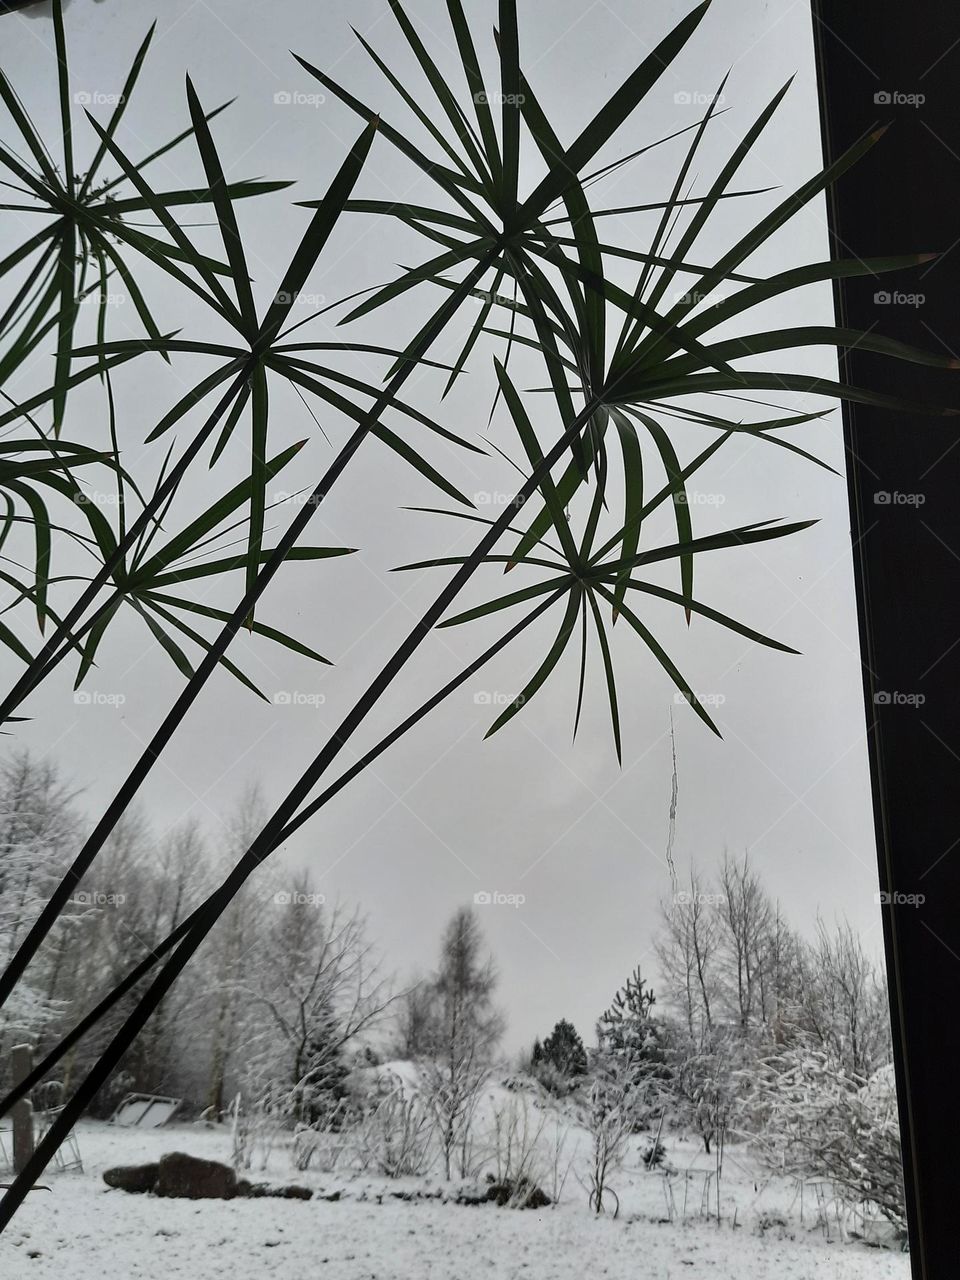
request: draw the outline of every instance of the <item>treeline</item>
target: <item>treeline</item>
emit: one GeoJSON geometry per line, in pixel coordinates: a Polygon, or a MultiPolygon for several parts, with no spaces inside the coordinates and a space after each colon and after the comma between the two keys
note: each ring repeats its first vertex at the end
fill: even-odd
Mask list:
{"type": "MultiPolygon", "coordinates": [[[[846,1075],[866,1081],[891,1061],[892,1054],[886,978],[882,967],[868,954],[855,930],[844,920],[831,925],[819,918],[812,941],[788,924],[779,903],[773,900],[746,856],[741,861],[726,854],[717,875],[709,880],[693,869],[686,885],[660,904],[660,924],[655,943],[660,979],[660,1003],[637,969],[596,1024],[596,1043],[601,1047],[614,1036],[633,1036],[639,1056],[669,1067],[676,1089],[696,1101],[701,1093],[731,1090],[749,1063],[789,1056],[791,1050],[823,1053],[846,1075]]],[[[587,1057],[580,1035],[563,1019],[544,1042],[536,1040],[530,1062],[548,1082],[555,1073],[557,1087],[585,1070],[587,1057]]],[[[708,1117],[694,1109],[693,1122],[706,1124],[708,1117]]]]}
{"type": "MultiPolygon", "coordinates": [[[[716,876],[708,880],[693,869],[687,885],[661,904],[661,921],[655,944],[661,983],[661,1001],[637,968],[595,1025],[595,1047],[587,1048],[575,1027],[562,1018],[545,1039],[535,1041],[527,1069],[555,1096],[590,1099],[584,1113],[593,1123],[597,1149],[607,1151],[658,1116],[658,1125],[698,1134],[707,1153],[726,1140],[747,1141],[771,1172],[829,1181],[838,1197],[858,1209],[870,1203],[901,1231],[906,1227],[886,975],[848,923],[818,921],[812,940],[791,927],[748,860],[725,856],[716,876]]],[[[644,1157],[658,1162],[663,1154],[654,1144],[644,1157]]]]}
{"type": "MultiPolygon", "coordinates": [[[[727,856],[712,880],[696,873],[660,907],[657,994],[637,967],[599,1015],[589,1045],[563,1017],[524,1057],[514,1081],[535,1081],[552,1104],[567,1106],[603,1158],[591,1175],[594,1204],[602,1204],[605,1178],[635,1133],[657,1127],[696,1133],[708,1152],[725,1138],[749,1141],[773,1170],[829,1178],[901,1223],[902,1192],[885,977],[849,925],[819,922],[812,940],[792,928],[748,861],[727,856]]],[[[439,936],[436,969],[402,986],[384,972],[360,911],[325,899],[307,875],[265,871],[237,895],[96,1101],[93,1114],[107,1115],[129,1091],[182,1097],[185,1113],[222,1119],[239,1097],[248,1132],[294,1132],[304,1159],[315,1159],[315,1136],[349,1127],[383,1168],[419,1169],[438,1159],[447,1177],[466,1176],[478,1162],[477,1107],[494,1071],[506,1070],[499,1052],[505,1023],[496,1002],[497,974],[472,909],[457,909],[439,936]],[[388,1058],[414,1063],[414,1095],[392,1077],[358,1071],[388,1058]]],[[[12,1045],[27,1042],[40,1057],[170,932],[223,878],[263,824],[260,800],[251,792],[212,840],[190,822],[156,838],[142,816],[127,817],[118,827],[0,1018],[0,1061],[6,1076],[12,1045]]],[[[81,808],[53,765],[16,753],[0,770],[0,928],[6,962],[72,859],[85,830],[81,808]]],[[[56,1076],[65,1092],[93,1064],[137,997],[135,990],[58,1065],[56,1076]]],[[[646,1156],[660,1160],[655,1142],[646,1156]]]]}
{"type": "MultiPolygon", "coordinates": [[[[187,1111],[220,1114],[239,1090],[262,1089],[275,1082],[338,1093],[363,1034],[381,1022],[393,999],[358,910],[325,901],[306,874],[265,872],[243,889],[158,1009],[95,1104],[95,1114],[108,1114],[128,1092],[156,1092],[184,1098],[187,1111]]],[[[209,894],[248,846],[265,818],[257,795],[249,793],[213,841],[190,821],[157,838],[142,815],[122,820],[88,876],[77,885],[66,911],[0,1018],[0,1062],[6,1075],[11,1045],[30,1043],[39,1059],[209,894]]],[[[0,934],[6,963],[74,857],[86,828],[78,801],[52,765],[17,753],[0,770],[0,934]]],[[[137,999],[136,988],[58,1066],[56,1074],[65,1091],[91,1066],[137,999]]]]}

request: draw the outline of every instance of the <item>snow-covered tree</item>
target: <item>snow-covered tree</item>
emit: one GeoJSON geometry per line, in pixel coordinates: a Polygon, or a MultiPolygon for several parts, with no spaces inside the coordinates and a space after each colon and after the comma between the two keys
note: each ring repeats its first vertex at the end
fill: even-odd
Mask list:
{"type": "Polygon", "coordinates": [[[677,893],[669,903],[661,903],[661,929],[655,944],[660,970],[669,999],[682,1014],[690,1037],[695,1038],[712,1031],[720,1012],[721,923],[717,907],[717,900],[695,869],[691,868],[687,889],[677,893]]]}
{"type": "Polygon", "coordinates": [[[552,1032],[541,1042],[538,1038],[534,1044],[530,1060],[530,1067],[533,1074],[550,1092],[559,1094],[569,1091],[574,1081],[586,1075],[588,1067],[587,1054],[581,1038],[572,1023],[564,1018],[556,1023],[552,1032]]]}
{"type": "Polygon", "coordinates": [[[445,1176],[450,1179],[456,1162],[463,1177],[469,1170],[472,1125],[479,1098],[487,1078],[492,1053],[503,1032],[503,1018],[493,1001],[498,976],[492,960],[486,952],[483,937],[475,915],[469,908],[459,908],[449,922],[443,935],[439,966],[431,984],[435,1003],[433,1042],[424,1064],[426,1087],[437,1122],[437,1136],[442,1153],[445,1176]]]}
{"type": "Polygon", "coordinates": [[[724,980],[723,993],[727,1014],[735,1019],[743,1036],[764,1021],[763,978],[768,956],[767,951],[770,927],[774,914],[774,909],[757,873],[751,868],[747,854],[740,863],[725,853],[719,878],[722,908],[720,915],[723,936],[724,980]]]}
{"type": "Polygon", "coordinates": [[[830,930],[823,921],[818,921],[817,936],[813,944],[802,949],[799,960],[797,1023],[810,1038],[855,1076],[867,1079],[880,1067],[890,1061],[892,1053],[885,973],[865,951],[860,938],[848,922],[839,922],[830,930]]]}
{"type": "Polygon", "coordinates": [[[406,1060],[413,1060],[429,1055],[438,1040],[438,1004],[432,979],[415,977],[407,990],[398,997],[395,1016],[396,1035],[395,1040],[396,1057],[406,1060]]]}
{"type": "Polygon", "coordinates": [[[590,1137],[589,1160],[586,1179],[589,1206],[598,1215],[605,1212],[609,1202],[613,1202],[615,1214],[619,1212],[619,1199],[609,1180],[622,1166],[631,1136],[642,1123],[646,1113],[646,1085],[638,1085],[637,1064],[628,1052],[602,1055],[593,1063],[591,1088],[581,1111],[581,1121],[590,1137]]]}
{"type": "Polygon", "coordinates": [[[368,939],[362,914],[339,905],[327,906],[305,873],[291,881],[289,889],[276,891],[264,909],[265,920],[240,987],[249,1011],[246,1034],[248,1059],[255,1065],[261,1083],[289,1090],[292,1119],[307,1124],[322,1122],[345,1096],[349,1067],[347,1051],[382,1019],[392,1000],[390,984],[382,978],[378,959],[368,939]]]}
{"type": "Polygon", "coordinates": [[[743,1086],[742,1067],[749,1054],[740,1037],[727,1028],[703,1029],[693,1037],[682,1021],[666,1021],[663,1042],[669,1077],[663,1096],[669,1103],[674,1122],[683,1128],[689,1127],[700,1136],[706,1153],[710,1153],[714,1142],[723,1133],[731,1119],[739,1093],[743,1086]]]}
{"type": "Polygon", "coordinates": [[[616,993],[611,1004],[599,1018],[597,1026],[598,1054],[603,1059],[614,1059],[630,1062],[638,1080],[661,1078],[666,1074],[664,1053],[661,1041],[662,1027],[660,1021],[653,1013],[657,998],[637,967],[625,983],[616,993]]]}
{"type": "MultiPolygon", "coordinates": [[[[18,751],[0,766],[0,962],[7,965],[69,863],[80,826],[74,805],[75,795],[66,786],[52,762],[34,760],[27,752],[18,751]]],[[[34,961],[12,999],[5,1006],[0,1024],[0,1049],[5,1062],[7,1047],[18,1042],[36,1042],[56,1021],[66,998],[57,977],[57,960],[73,927],[68,920],[60,920],[44,952],[34,961]]]]}

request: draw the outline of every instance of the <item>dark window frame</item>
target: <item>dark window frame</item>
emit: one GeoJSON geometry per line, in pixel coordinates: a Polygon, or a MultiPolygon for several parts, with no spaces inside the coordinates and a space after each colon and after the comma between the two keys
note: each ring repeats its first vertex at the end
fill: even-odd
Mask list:
{"type": "MultiPolygon", "coordinates": [[[[890,899],[881,907],[891,1000],[913,1276],[933,1280],[960,1273],[956,1201],[959,1123],[951,1107],[960,1053],[960,718],[960,419],[844,405],[844,431],[869,751],[881,889],[890,899]]],[[[960,356],[960,16],[954,0],[875,0],[867,7],[848,0],[812,0],[824,150],[828,162],[857,138],[881,125],[891,125],[877,146],[836,185],[827,202],[832,253],[838,257],[939,250],[941,259],[891,278],[841,281],[835,294],[839,324],[878,331],[924,348],[960,356]]],[[[933,404],[960,406],[960,374],[876,358],[855,349],[841,354],[843,380],[933,404]]]]}

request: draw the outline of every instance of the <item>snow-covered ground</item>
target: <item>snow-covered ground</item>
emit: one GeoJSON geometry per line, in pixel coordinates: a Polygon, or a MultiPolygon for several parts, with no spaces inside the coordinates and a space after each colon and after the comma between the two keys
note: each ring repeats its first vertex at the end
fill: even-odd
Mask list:
{"type": "MultiPolygon", "coordinates": [[[[230,1132],[186,1123],[146,1132],[87,1121],[78,1130],[85,1171],[47,1175],[52,1190],[32,1193],[0,1241],[1,1280],[207,1280],[214,1277],[355,1280],[565,1280],[587,1276],[621,1280],[663,1280],[701,1275],[716,1280],[909,1280],[908,1256],[854,1242],[827,1241],[816,1223],[815,1205],[806,1204],[803,1223],[793,1188],[785,1182],[763,1184],[745,1149],[728,1145],[724,1162],[721,1225],[708,1220],[667,1221],[662,1175],[643,1170],[637,1149],[614,1181],[623,1203],[619,1219],[593,1217],[586,1208],[586,1193],[571,1174],[559,1205],[543,1211],[472,1207],[437,1201],[409,1203],[389,1193],[425,1183],[293,1171],[287,1149],[275,1149],[263,1174],[255,1166],[250,1178],[306,1184],[323,1193],[341,1192],[340,1200],[287,1201],[276,1199],[195,1202],[132,1195],[105,1187],[101,1174],[111,1164],[144,1162],[174,1150],[229,1161],[230,1132]]],[[[668,1159],[675,1169],[714,1167],[693,1141],[667,1138],[668,1159]]]]}

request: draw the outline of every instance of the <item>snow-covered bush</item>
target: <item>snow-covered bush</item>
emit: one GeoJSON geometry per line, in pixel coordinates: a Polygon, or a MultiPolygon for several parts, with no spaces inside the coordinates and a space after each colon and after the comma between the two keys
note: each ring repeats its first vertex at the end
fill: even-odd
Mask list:
{"type": "Polygon", "coordinates": [[[758,1154],[772,1168],[801,1178],[816,1177],[831,1181],[835,1197],[854,1213],[869,1215],[871,1207],[901,1231],[906,1228],[900,1136],[892,1066],[879,1069],[868,1081],[858,1077],[824,1051],[800,1044],[757,1064],[757,1084],[750,1117],[758,1154]]]}
{"type": "Polygon", "coordinates": [[[742,1070],[752,1057],[751,1046],[725,1029],[703,1030],[698,1038],[692,1037],[684,1025],[667,1022],[664,1033],[664,1050],[670,1077],[663,1093],[675,1123],[684,1129],[690,1128],[700,1137],[706,1153],[710,1153],[715,1140],[728,1124],[739,1092],[749,1080],[749,1071],[742,1070]]]}
{"type": "Polygon", "coordinates": [[[540,1184],[547,1172],[547,1153],[544,1139],[548,1121],[547,1115],[531,1101],[528,1094],[513,1095],[505,1105],[494,1110],[490,1128],[492,1166],[497,1184],[540,1184]]]}
{"type": "Polygon", "coordinates": [[[394,1078],[391,1083],[385,1076],[380,1095],[364,1115],[358,1118],[351,1135],[355,1143],[359,1166],[364,1171],[373,1171],[390,1178],[428,1174],[437,1154],[435,1139],[436,1119],[430,1107],[417,1093],[406,1091],[401,1080],[394,1078]]]}
{"type": "Polygon", "coordinates": [[[232,1162],[236,1171],[255,1169],[262,1171],[268,1167],[271,1155],[291,1126],[293,1106],[290,1091],[269,1084],[247,1100],[238,1094],[230,1109],[232,1120],[233,1146],[232,1162]]]}
{"type": "Polygon", "coordinates": [[[605,1199],[612,1199],[615,1205],[614,1216],[619,1212],[619,1199],[609,1183],[610,1176],[621,1168],[631,1138],[649,1109],[646,1083],[638,1083],[637,1066],[629,1054],[603,1055],[594,1064],[593,1081],[581,1119],[591,1138],[590,1161],[586,1180],[589,1207],[597,1214],[604,1212],[605,1199]]]}

